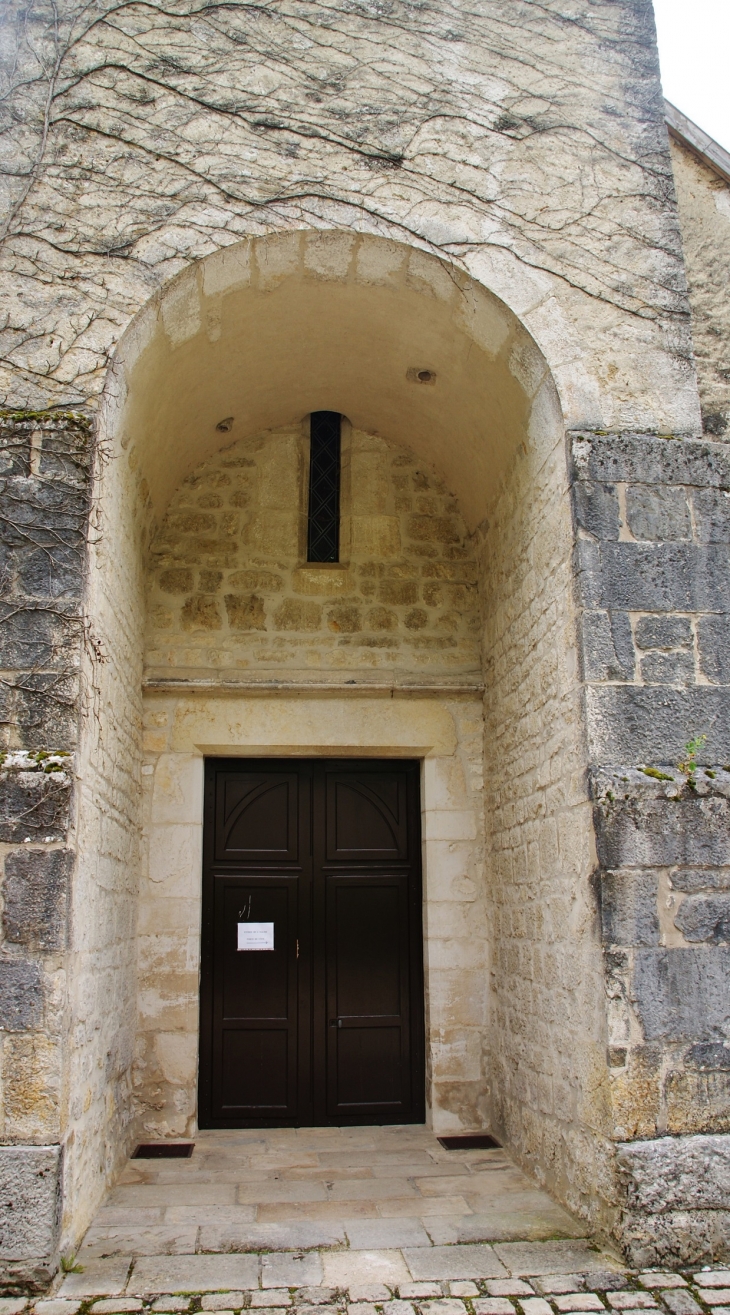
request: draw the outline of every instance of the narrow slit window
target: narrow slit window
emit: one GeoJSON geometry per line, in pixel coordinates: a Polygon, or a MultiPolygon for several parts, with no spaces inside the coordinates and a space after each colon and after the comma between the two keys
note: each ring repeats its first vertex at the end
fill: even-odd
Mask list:
{"type": "Polygon", "coordinates": [[[329,411],[311,412],[310,423],[310,455],[307,558],[308,562],[337,562],[339,558],[340,482],[341,452],[341,414],[329,411]]]}

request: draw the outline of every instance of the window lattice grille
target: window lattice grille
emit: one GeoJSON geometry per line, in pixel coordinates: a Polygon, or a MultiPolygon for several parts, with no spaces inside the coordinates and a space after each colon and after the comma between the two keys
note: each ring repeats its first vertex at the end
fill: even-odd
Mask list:
{"type": "Polygon", "coordinates": [[[307,560],[311,562],[338,562],[339,556],[341,415],[324,410],[310,414],[310,462],[307,560]]]}

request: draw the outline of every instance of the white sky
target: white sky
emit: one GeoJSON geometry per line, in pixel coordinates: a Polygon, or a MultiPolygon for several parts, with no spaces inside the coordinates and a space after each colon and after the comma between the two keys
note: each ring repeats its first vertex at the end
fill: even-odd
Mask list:
{"type": "Polygon", "coordinates": [[[664,94],[679,109],[719,142],[725,149],[730,150],[730,0],[654,0],[664,94]]]}

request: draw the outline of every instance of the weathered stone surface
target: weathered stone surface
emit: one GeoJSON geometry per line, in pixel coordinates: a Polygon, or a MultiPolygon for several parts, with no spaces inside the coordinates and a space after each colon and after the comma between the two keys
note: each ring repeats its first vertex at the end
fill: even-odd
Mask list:
{"type": "Polygon", "coordinates": [[[623,1217],[619,1233],[622,1247],[630,1264],[637,1267],[652,1265],[665,1265],[688,1266],[729,1260],[728,1239],[730,1224],[730,1212],[721,1210],[680,1209],[659,1214],[650,1214],[629,1212],[623,1217]]]}
{"type": "Polygon", "coordinates": [[[613,486],[599,483],[594,484],[582,481],[574,485],[573,493],[576,522],[580,527],[600,540],[617,540],[619,536],[619,505],[617,491],[613,486]]]}
{"type": "Polygon", "coordinates": [[[41,973],[39,965],[30,959],[0,959],[0,1028],[13,1032],[37,1027],[41,1024],[43,1009],[43,990],[41,973]]]}
{"type": "Polygon", "coordinates": [[[681,905],[674,921],[687,940],[726,944],[730,941],[730,896],[716,895],[712,896],[698,895],[690,895],[681,905]]]}
{"type": "Polygon", "coordinates": [[[181,612],[181,625],[184,631],[205,632],[220,630],[223,624],[218,603],[214,597],[202,595],[194,595],[185,602],[181,612]]]}
{"type": "MultiPolygon", "coordinates": [[[[139,549],[156,506],[161,516],[175,483],[170,456],[183,441],[151,373],[106,369],[116,341],[153,290],[180,274],[152,309],[182,367],[185,397],[201,396],[232,320],[229,290],[255,283],[258,315],[266,288],[281,288],[298,258],[317,297],[327,282],[392,290],[405,258],[393,242],[373,251],[350,232],[299,232],[303,226],[397,231],[406,222],[417,246],[442,242],[515,307],[548,356],[518,327],[511,343],[496,308],[462,295],[462,274],[413,251],[397,295],[425,287],[434,305],[459,296],[453,329],[472,316],[485,350],[512,376],[471,408],[466,426],[481,439],[463,487],[505,488],[495,507],[470,503],[484,540],[483,623],[463,590],[432,587],[425,574],[381,574],[379,565],[408,566],[471,551],[447,489],[383,481],[369,452],[353,488],[368,504],[349,515],[349,547],[363,569],[354,587],[298,608],[302,545],[301,448],[276,469],[241,457],[250,484],[222,468],[197,473],[158,541],[167,569],[193,572],[193,584],[180,598],[162,585],[150,608],[150,666],[196,670],[396,666],[396,655],[408,672],[475,669],[481,624],[489,679],[490,823],[495,934],[495,1055],[485,1062],[476,1021],[450,1020],[429,980],[442,1072],[437,1118],[478,1123],[492,1072],[496,1115],[516,1142],[582,1210],[612,1210],[602,1058],[594,1054],[603,1001],[587,875],[593,862],[575,652],[563,455],[547,413],[692,433],[696,424],[688,320],[655,58],[641,6],[597,3],[595,24],[568,24],[548,6],[528,16],[503,0],[489,0],[484,10],[459,15],[396,12],[389,24],[387,74],[372,61],[371,16],[314,9],[304,15],[317,47],[278,14],[254,51],[234,7],[211,23],[158,9],[141,40],[95,23],[71,44],[34,9],[18,28],[17,166],[7,174],[16,199],[8,245],[12,398],[45,405],[98,397],[106,377],[110,413],[129,384],[129,417],[106,426],[114,456],[98,518],[112,545],[96,554],[89,647],[107,640],[108,675],[92,679],[95,748],[85,730],[83,838],[97,865],[82,890],[99,901],[98,926],[114,928],[114,1026],[131,1039],[133,955],[123,962],[140,818],[133,800],[139,719],[139,549]],[[28,89],[44,48],[66,69],[80,118],[39,113],[28,89]],[[163,90],[140,115],[114,72],[89,91],[88,74],[120,40],[130,78],[163,90]],[[273,227],[285,230],[266,260],[248,247],[218,252],[197,271],[191,263],[220,244],[273,227]],[[535,215],[535,197],[548,195],[560,179],[561,235],[535,215]],[[413,46],[413,32],[450,52],[435,80],[413,46]],[[229,573],[260,566],[286,587],[237,586],[229,573]],[[501,466],[488,445],[512,415],[519,434],[501,466]],[[516,112],[533,89],[537,65],[547,108],[516,112]],[[21,190],[27,159],[38,155],[30,202],[21,190]],[[226,99],[228,86],[247,87],[246,113],[226,99]],[[273,59],[289,76],[272,86],[266,72],[273,59]],[[527,1047],[523,1030],[529,1017],[544,1024],[527,1047]],[[230,159],[246,161],[245,189],[231,171],[230,159]],[[543,1005],[547,980],[558,1006],[549,1020],[543,1005]],[[446,72],[457,38],[460,75],[446,72]],[[291,104],[308,106],[305,135],[291,104]],[[631,112],[615,114],[618,87],[631,112]],[[194,113],[180,85],[197,89],[194,113]],[[565,232],[573,234],[567,280],[565,232]],[[154,162],[154,187],[139,186],[154,162]],[[71,297],[59,310],[58,280],[71,297]],[[590,67],[588,80],[564,74],[590,67]]],[[[723,555],[692,545],[684,555],[617,541],[616,492],[608,486],[580,502],[584,531],[606,540],[604,561],[583,560],[585,587],[603,611],[720,606],[727,595],[723,555]]],[[[376,360],[347,341],[334,394],[354,398],[345,356],[387,403],[372,422],[388,434],[397,387],[413,390],[406,423],[391,439],[449,466],[465,379],[404,357],[388,390],[376,360]],[[434,423],[445,388],[454,400],[434,423]]],[[[127,1116],[126,1067],[110,1060],[109,1023],[97,1008],[70,1091],[84,1090],[87,1107],[76,1111],[73,1182],[94,1180],[127,1116]]],[[[74,548],[76,528],[38,484],[38,473],[70,474],[69,452],[29,444],[7,460],[8,543],[15,553],[36,531],[74,548]],[[43,516],[15,515],[18,498],[43,516]]],[[[177,996],[140,1006],[168,1012],[149,1049],[139,1047],[150,1119],[193,1119],[184,1100],[163,1110],[153,1093],[191,1069],[195,939],[186,944],[188,978],[177,996]]],[[[627,531],[675,539],[688,529],[680,485],[656,492],[646,483],[652,463],[700,466],[683,442],[652,441],[626,494],[627,531]]],[[[149,866],[160,886],[156,953],[178,960],[195,911],[183,886],[198,862],[190,810],[169,845],[186,863],[149,866]]],[[[8,719],[33,744],[73,742],[76,690],[15,682],[8,719]],[[69,715],[44,710],[64,697],[69,715]]],[[[276,369],[278,418],[301,415],[310,394],[326,396],[310,337],[296,327],[294,351],[276,369]],[[287,398],[288,372],[306,355],[307,385],[287,398]]],[[[482,891],[486,883],[472,850],[467,863],[445,825],[428,876],[449,891],[482,891]]],[[[625,617],[599,632],[586,668],[597,681],[633,679],[625,617]]],[[[35,548],[12,566],[27,591],[73,592],[70,558],[54,554],[47,572],[35,548]]],[[[169,708],[149,714],[147,750],[178,752],[183,717],[169,708]]],[[[474,747],[482,732],[464,716],[448,756],[480,791],[474,747]]],[[[201,734],[194,745],[244,744],[252,721],[237,709],[223,735],[201,734]]],[[[664,684],[693,677],[685,661],[651,659],[642,677],[664,684]]],[[[643,760],[649,739],[635,736],[630,702],[615,703],[622,729],[610,746],[632,742],[643,760]]],[[[674,707],[673,737],[699,731],[700,700],[674,707]]],[[[209,397],[194,440],[231,430],[209,397]]],[[[282,721],[261,743],[300,747],[282,721]]],[[[381,749],[392,746],[380,708],[371,715],[381,749]]],[[[446,945],[458,914],[443,906],[439,918],[446,945]]],[[[139,356],[145,329],[138,320],[125,342],[139,356]]],[[[676,752],[660,718],[656,740],[676,752]]],[[[246,352],[236,352],[236,374],[247,371],[246,352]]],[[[473,980],[464,1000],[482,999],[473,980]]],[[[464,956],[479,939],[462,936],[464,956]]]]}
{"type": "Polygon", "coordinates": [[[0,1148],[0,1276],[4,1262],[22,1262],[32,1268],[33,1262],[47,1263],[49,1277],[52,1272],[58,1243],[61,1207],[61,1186],[60,1182],[62,1155],[60,1146],[6,1146],[0,1148]]]}
{"type": "MultiPolygon", "coordinates": [[[[477,673],[479,622],[475,559],[467,540],[466,529],[440,476],[399,445],[355,429],[344,435],[342,563],[303,564],[299,552],[300,523],[297,512],[306,478],[308,430],[305,423],[255,435],[232,445],[199,466],[179,487],[153,543],[149,592],[147,668],[160,673],[176,668],[210,671],[226,665],[263,671],[409,669],[477,673]],[[208,562],[210,537],[219,538],[233,506],[240,517],[235,542],[229,540],[218,570],[208,562]],[[292,544],[269,541],[280,516],[285,516],[292,544]]],[[[608,668],[633,675],[633,651],[628,617],[614,619],[608,668]]]]}
{"type": "Polygon", "coordinates": [[[21,597],[0,603],[0,660],[4,669],[60,668],[68,666],[69,648],[80,637],[80,624],[78,613],[69,606],[65,607],[58,603],[47,604],[21,597]]]}
{"type": "Polygon", "coordinates": [[[231,631],[262,630],[266,628],[264,609],[264,599],[257,594],[239,595],[225,594],[224,601],[231,631]]]}
{"type": "Polygon", "coordinates": [[[662,1299],[673,1315],[701,1315],[702,1308],[687,1291],[680,1289],[672,1290],[662,1289],[662,1299]]]}
{"type": "Polygon", "coordinates": [[[618,1164],[629,1210],[662,1213],[675,1210],[713,1210],[730,1211],[730,1136],[716,1135],[658,1139],[620,1144],[618,1148],[618,1164]]]}
{"type": "Polygon", "coordinates": [[[574,566],[577,590],[582,607],[604,609],[604,600],[600,543],[582,539],[574,547],[574,566]]]}
{"type": "Polygon", "coordinates": [[[692,540],[692,527],[689,507],[684,489],[667,487],[654,487],[644,484],[629,487],[626,491],[626,504],[628,527],[636,540],[663,541],[692,540]]]}
{"type": "Polygon", "coordinates": [[[635,631],[636,645],[641,649],[673,649],[691,646],[693,641],[691,622],[688,617],[652,615],[640,617],[637,621],[635,631]]]}
{"type": "Polygon", "coordinates": [[[698,624],[698,634],[701,671],[713,684],[730,685],[730,616],[710,615],[699,618],[698,624]]]}
{"type": "Polygon", "coordinates": [[[726,543],[730,541],[730,491],[717,489],[700,489],[693,494],[693,504],[697,529],[697,536],[700,543],[726,543]]]}
{"type": "Polygon", "coordinates": [[[701,868],[679,868],[672,871],[670,875],[670,883],[673,889],[689,893],[704,890],[730,890],[730,867],[719,868],[703,867],[701,868]]]}
{"type": "Polygon", "coordinates": [[[721,1071],[730,1070],[730,1045],[717,1042],[701,1042],[694,1045],[686,1052],[685,1063],[696,1067],[701,1071],[721,1071]]]}
{"type": "Polygon", "coordinates": [[[704,611],[727,612],[730,608],[730,545],[712,544],[704,547],[687,544],[664,543],[658,544],[606,543],[601,546],[601,601],[603,606],[637,611],[704,611]]]}
{"type": "Polygon", "coordinates": [[[643,681],[648,684],[687,685],[694,683],[695,675],[694,658],[692,654],[680,652],[675,653],[653,652],[644,655],[641,660],[641,674],[643,681]]]}
{"type": "Polygon", "coordinates": [[[600,880],[600,897],[603,941],[607,944],[622,946],[651,946],[659,944],[660,930],[657,908],[658,880],[654,873],[627,873],[605,872],[600,880]]]}
{"type": "Polygon", "coordinates": [[[730,801],[720,796],[696,797],[687,791],[679,798],[652,797],[648,787],[645,792],[631,789],[627,797],[619,797],[596,804],[595,813],[599,862],[607,868],[687,865],[720,868],[730,866],[730,801]]]}
{"type": "Polygon", "coordinates": [[[591,686],[586,691],[586,700],[591,762],[603,764],[638,763],[675,763],[681,760],[686,742],[702,727],[707,736],[707,753],[717,762],[730,762],[730,690],[705,686],[677,689],[663,687],[591,686]]]}
{"type": "Polygon", "coordinates": [[[6,940],[40,949],[57,951],[65,948],[67,936],[67,906],[70,878],[75,856],[70,850],[36,851],[25,850],[7,855],[5,862],[5,880],[3,890],[3,926],[6,940]]]}
{"type": "Polygon", "coordinates": [[[0,841],[7,843],[23,842],[27,838],[60,840],[64,838],[69,818],[71,784],[69,776],[62,772],[45,773],[41,771],[4,772],[0,770],[0,841]]]}
{"type": "Polygon", "coordinates": [[[174,1293],[214,1291],[229,1289],[249,1289],[258,1287],[259,1258],[255,1255],[179,1255],[181,1256],[142,1257],[137,1260],[134,1272],[128,1286],[129,1295],[141,1295],[169,1292],[174,1293]]]}
{"type": "Polygon", "coordinates": [[[621,612],[584,611],[581,618],[584,671],[587,680],[631,680],[634,675],[635,662],[630,623],[626,614],[621,612]]]}
{"type": "Polygon", "coordinates": [[[712,953],[696,948],[642,949],[636,950],[631,985],[631,996],[646,1040],[687,1041],[712,1040],[727,1029],[730,1012],[730,949],[718,947],[712,953]]]}
{"type": "Polygon", "coordinates": [[[727,444],[693,439],[675,442],[649,435],[623,434],[599,435],[575,434],[573,440],[573,467],[577,477],[613,484],[622,483],[653,485],[686,485],[730,490],[730,451],[727,444]]]}

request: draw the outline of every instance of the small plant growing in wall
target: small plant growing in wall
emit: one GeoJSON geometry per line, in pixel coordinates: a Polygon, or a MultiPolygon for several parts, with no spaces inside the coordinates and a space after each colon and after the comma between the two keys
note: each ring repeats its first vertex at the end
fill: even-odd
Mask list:
{"type": "Polygon", "coordinates": [[[696,789],[697,755],[702,749],[707,739],[707,734],[702,734],[689,740],[685,746],[683,758],[677,765],[679,771],[684,774],[691,789],[696,789]]]}

